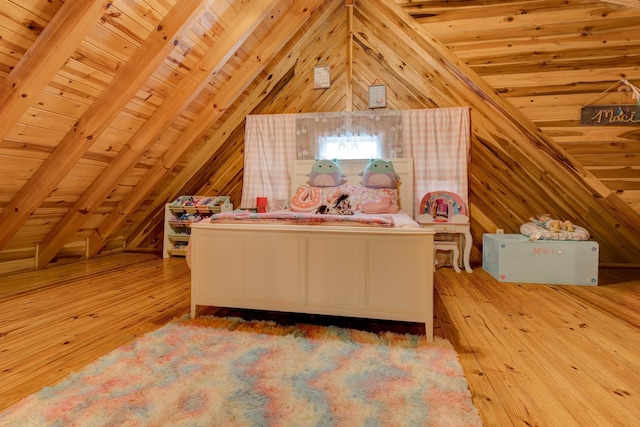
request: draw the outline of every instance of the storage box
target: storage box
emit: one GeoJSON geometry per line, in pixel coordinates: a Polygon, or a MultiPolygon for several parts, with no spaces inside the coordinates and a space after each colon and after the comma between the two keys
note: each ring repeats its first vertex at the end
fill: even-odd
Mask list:
{"type": "Polygon", "coordinates": [[[500,282],[514,282],[552,284],[598,285],[599,246],[595,241],[572,241],[544,240],[530,241],[528,237],[520,234],[483,234],[483,268],[500,282]]]}

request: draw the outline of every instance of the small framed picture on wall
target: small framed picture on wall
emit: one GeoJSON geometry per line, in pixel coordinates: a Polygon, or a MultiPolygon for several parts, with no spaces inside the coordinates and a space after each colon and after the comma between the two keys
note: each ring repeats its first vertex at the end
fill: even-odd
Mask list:
{"type": "Polygon", "coordinates": [[[369,100],[369,108],[383,108],[387,106],[386,93],[386,85],[382,84],[373,85],[369,86],[368,90],[369,100]]]}
{"type": "Polygon", "coordinates": [[[315,66],[314,69],[314,89],[323,89],[330,88],[331,83],[330,78],[330,66],[315,66]]]}

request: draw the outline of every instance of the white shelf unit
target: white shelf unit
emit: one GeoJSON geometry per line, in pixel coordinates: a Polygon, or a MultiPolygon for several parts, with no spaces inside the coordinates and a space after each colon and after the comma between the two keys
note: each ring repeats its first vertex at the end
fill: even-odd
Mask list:
{"type": "MultiPolygon", "coordinates": [[[[210,204],[203,203],[190,206],[182,206],[178,205],[174,202],[165,204],[164,238],[163,247],[163,258],[167,258],[171,256],[186,256],[188,242],[189,242],[191,231],[190,227],[193,222],[197,222],[203,218],[208,217],[215,213],[231,211],[233,208],[228,196],[211,197],[193,196],[202,202],[210,201],[210,204]],[[191,215],[199,219],[195,221],[187,220],[182,217],[186,214],[191,215]]],[[[186,198],[190,198],[191,196],[181,196],[181,199],[186,198]]]]}

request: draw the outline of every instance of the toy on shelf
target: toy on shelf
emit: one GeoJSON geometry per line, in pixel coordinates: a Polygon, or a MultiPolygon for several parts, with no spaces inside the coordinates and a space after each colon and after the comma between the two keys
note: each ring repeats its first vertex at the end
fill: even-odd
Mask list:
{"type": "MultiPolygon", "coordinates": [[[[472,272],[470,264],[470,256],[472,245],[472,238],[470,230],[470,224],[466,205],[459,195],[448,191],[437,191],[426,193],[421,202],[419,211],[416,220],[421,226],[434,228],[437,237],[443,234],[453,234],[463,238],[464,244],[462,254],[463,263],[466,272],[472,272]]],[[[437,250],[444,250],[453,251],[453,258],[454,268],[458,271],[456,260],[456,251],[462,242],[456,240],[454,235],[453,241],[446,241],[440,242],[438,238],[434,239],[434,245],[437,250]]]]}
{"type": "Polygon", "coordinates": [[[186,256],[188,244],[190,238],[191,224],[200,222],[207,219],[212,215],[218,213],[232,211],[233,207],[229,196],[198,196],[182,195],[172,202],[167,204],[167,209],[165,212],[165,224],[163,256],[186,256]]]}
{"type": "Polygon", "coordinates": [[[222,196],[212,197],[206,196],[202,197],[196,205],[196,210],[200,213],[216,213],[232,211],[233,207],[229,196],[222,196]]]}
{"type": "Polygon", "coordinates": [[[423,198],[421,202],[418,218],[419,222],[424,223],[442,222],[465,223],[469,222],[466,206],[464,202],[460,196],[454,193],[445,191],[428,192],[423,198]]]}

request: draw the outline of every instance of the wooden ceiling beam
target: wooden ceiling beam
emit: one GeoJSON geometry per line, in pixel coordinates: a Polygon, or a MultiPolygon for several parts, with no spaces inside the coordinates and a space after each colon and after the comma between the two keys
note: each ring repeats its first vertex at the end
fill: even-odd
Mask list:
{"type": "MultiPolygon", "coordinates": [[[[531,122],[526,116],[493,90],[491,86],[419,25],[412,25],[402,16],[404,12],[396,3],[379,0],[358,0],[372,21],[378,21],[374,27],[385,31],[385,35],[396,40],[408,49],[413,49],[424,64],[442,81],[457,104],[471,106],[473,127],[472,152],[474,144],[481,144],[505,153],[521,170],[519,179],[532,179],[534,192],[546,195],[548,208],[567,213],[571,217],[580,218],[588,229],[598,231],[591,234],[597,239],[605,241],[614,238],[618,241],[620,250],[616,253],[607,253],[606,257],[632,262],[637,259],[636,253],[640,245],[640,224],[633,221],[638,215],[615,194],[531,122]],[[477,136],[484,132],[488,137],[480,142],[477,136]]],[[[525,222],[534,212],[529,212],[530,207],[525,200],[512,200],[510,209],[519,212],[519,220],[525,222]]],[[[505,191],[508,189],[493,188],[497,191],[505,191]]]]}
{"type": "MultiPolygon", "coordinates": [[[[226,126],[223,131],[218,132],[225,141],[222,145],[200,170],[189,181],[177,183],[174,179],[173,183],[182,185],[178,191],[172,186],[175,194],[218,195],[230,196],[232,202],[238,206],[236,201],[240,200],[241,194],[243,165],[244,133],[245,129],[244,121],[238,119],[238,114],[234,113],[229,119],[231,123],[240,123],[229,132],[226,126]],[[239,191],[233,191],[239,186],[239,191]]],[[[151,216],[144,217],[142,221],[136,221],[127,231],[125,238],[126,244],[125,249],[139,249],[147,242],[157,240],[158,220],[158,213],[161,213],[160,228],[164,227],[164,212],[161,208],[151,216]]],[[[289,84],[295,75],[294,66],[279,80],[274,78],[270,80],[277,80],[277,84],[264,91],[268,95],[261,99],[257,105],[253,105],[251,112],[264,112],[265,105],[271,105],[283,88],[289,84]]],[[[217,138],[216,134],[209,139],[217,138]]],[[[161,229],[159,236],[164,232],[161,229]]]]}
{"type": "Polygon", "coordinates": [[[66,1],[47,25],[36,40],[9,74],[0,84],[0,141],[2,141],[40,94],[86,36],[107,9],[110,2],[104,1],[66,1]]]}
{"type": "Polygon", "coordinates": [[[0,214],[0,223],[5,225],[0,230],[0,249],[4,248],[13,236],[89,149],[93,143],[127,104],[145,82],[162,63],[175,47],[171,41],[181,38],[190,30],[192,25],[201,14],[210,1],[194,2],[187,0],[181,0],[147,39],[87,110],[71,131],[67,134],[28,181],[16,194],[0,214]]]}
{"type": "Polygon", "coordinates": [[[245,7],[203,57],[168,95],[159,107],[108,165],[100,175],[88,188],[40,244],[38,267],[42,268],[48,264],[67,241],[68,236],[78,230],[110,193],[115,185],[133,168],[146,151],[150,149],[162,134],[209,83],[212,76],[216,74],[268,15],[280,0],[271,0],[254,7],[245,7]]]}
{"type": "MultiPolygon", "coordinates": [[[[293,4],[288,14],[282,18],[277,31],[271,32],[261,45],[257,47],[258,51],[248,55],[249,60],[238,70],[222,88],[213,101],[215,105],[208,105],[178,138],[185,143],[172,145],[159,161],[154,164],[140,183],[133,188],[125,198],[105,219],[89,238],[88,256],[95,256],[127,217],[138,209],[139,205],[151,192],[163,176],[174,167],[183,155],[195,146],[206,130],[210,128],[237,99],[277,53],[308,19],[315,10],[322,5],[323,0],[299,0],[293,4]]],[[[220,139],[212,137],[204,148],[214,147],[201,152],[173,181],[186,182],[215,152],[220,145],[220,139]]],[[[150,216],[165,203],[171,193],[170,189],[162,189],[161,194],[145,211],[142,218],[150,216]]],[[[250,109],[252,102],[245,102],[240,103],[241,121],[250,109]]],[[[277,80],[272,78],[267,85],[277,80]]],[[[288,69],[282,69],[283,76],[288,69]]],[[[261,92],[258,96],[266,96],[261,92]]]]}
{"type": "Polygon", "coordinates": [[[610,3],[635,8],[640,8],[640,1],[636,0],[601,0],[606,3],[610,3]]]}

